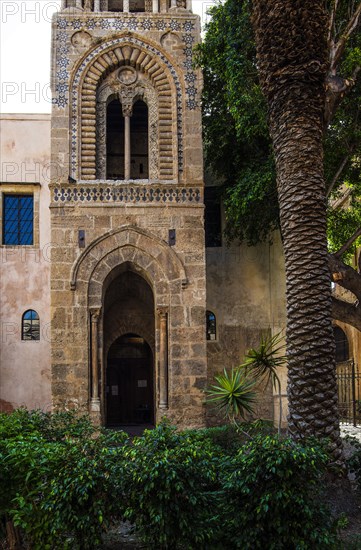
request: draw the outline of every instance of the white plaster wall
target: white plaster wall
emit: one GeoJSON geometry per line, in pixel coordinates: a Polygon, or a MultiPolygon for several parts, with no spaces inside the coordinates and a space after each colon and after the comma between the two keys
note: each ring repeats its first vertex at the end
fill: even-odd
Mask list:
{"type": "Polygon", "coordinates": [[[0,192],[24,190],[23,183],[34,184],[29,190],[39,197],[39,217],[35,221],[34,232],[39,231],[39,244],[35,246],[22,246],[16,247],[0,246],[0,326],[1,330],[0,353],[0,410],[8,410],[20,406],[35,408],[51,409],[50,364],[50,332],[49,328],[50,316],[50,238],[49,191],[48,187],[50,171],[50,115],[25,115],[0,115],[0,192]],[[35,309],[39,314],[41,326],[40,342],[21,341],[21,315],[28,309],[35,309]]]}

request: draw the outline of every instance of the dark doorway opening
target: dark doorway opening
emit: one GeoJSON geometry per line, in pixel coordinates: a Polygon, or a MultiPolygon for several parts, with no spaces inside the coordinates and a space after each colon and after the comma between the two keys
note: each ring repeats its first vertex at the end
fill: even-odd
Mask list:
{"type": "Polygon", "coordinates": [[[154,391],[153,358],[151,348],[145,340],[136,334],[126,334],[115,341],[109,349],[107,361],[106,386],[107,426],[112,427],[121,426],[154,425],[154,391]]]}

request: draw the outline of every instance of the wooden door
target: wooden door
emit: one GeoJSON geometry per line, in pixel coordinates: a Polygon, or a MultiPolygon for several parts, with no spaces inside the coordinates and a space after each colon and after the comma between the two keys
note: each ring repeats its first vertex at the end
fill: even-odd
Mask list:
{"type": "Polygon", "coordinates": [[[106,390],[107,408],[107,426],[113,426],[143,424],[153,424],[154,420],[153,374],[152,364],[150,358],[119,358],[119,359],[108,359],[106,390]]]}

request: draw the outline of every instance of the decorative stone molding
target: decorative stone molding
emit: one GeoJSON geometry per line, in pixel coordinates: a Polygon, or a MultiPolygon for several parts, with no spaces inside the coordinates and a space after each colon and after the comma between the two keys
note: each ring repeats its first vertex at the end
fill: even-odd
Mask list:
{"type": "Polygon", "coordinates": [[[153,355],[155,355],[155,343],[154,326],[152,330],[147,330],[147,327],[142,323],[141,319],[135,319],[134,316],[124,314],[121,319],[119,319],[117,323],[115,323],[111,330],[108,329],[107,337],[104,344],[104,353],[106,357],[110,347],[116,339],[128,333],[132,333],[137,334],[145,339],[149,345],[152,351],[153,355]]]}
{"type": "MultiPolygon", "coordinates": [[[[106,25],[108,31],[137,31],[146,32],[147,30],[158,31],[160,35],[168,30],[174,34],[183,46],[184,62],[178,67],[183,71],[186,97],[185,106],[191,110],[199,107],[197,81],[197,77],[193,67],[193,47],[195,39],[194,32],[196,19],[188,19],[178,16],[178,19],[154,17],[148,19],[144,14],[139,14],[135,17],[122,14],[114,17],[105,19],[101,14],[92,14],[96,16],[91,18],[84,16],[77,18],[58,17],[56,21],[57,30],[56,35],[55,88],[53,102],[60,110],[66,108],[69,102],[69,93],[71,89],[70,97],[72,114],[71,129],[71,160],[70,173],[75,178],[80,180],[80,176],[77,172],[77,146],[79,134],[78,125],[78,85],[82,74],[88,63],[101,52],[105,52],[109,43],[103,43],[88,54],[76,71],[73,82],[73,86],[70,86],[70,75],[73,70],[70,52],[72,45],[71,39],[75,40],[75,47],[85,49],[84,40],[88,48],[92,39],[95,44],[96,36],[91,37],[89,30],[93,33],[104,31],[106,25]],[[82,33],[76,38],[74,32],[82,33]]],[[[182,119],[183,95],[180,80],[174,66],[162,51],[142,40],[130,38],[132,42],[136,41],[152,55],[157,55],[169,70],[172,76],[176,90],[177,113],[178,171],[183,171],[183,136],[182,119]]],[[[114,45],[124,41],[124,37],[110,43],[114,45]]],[[[91,137],[88,145],[92,145],[91,137]]]]}
{"type": "Polygon", "coordinates": [[[198,187],[181,187],[170,185],[131,185],[133,184],[121,185],[117,184],[109,185],[96,182],[90,185],[80,182],[76,185],[63,187],[54,187],[52,190],[52,206],[78,203],[84,205],[96,203],[109,204],[152,204],[157,205],[172,204],[202,204],[202,189],[198,187]]]}
{"type": "MultiPolygon", "coordinates": [[[[147,88],[152,88],[157,99],[157,121],[152,121],[150,134],[159,128],[157,137],[150,135],[153,149],[158,142],[159,178],[171,180],[176,178],[178,170],[182,166],[183,158],[182,131],[182,114],[180,83],[174,69],[170,71],[168,66],[169,62],[162,53],[144,42],[136,38],[122,37],[124,38],[104,44],[89,55],[79,68],[73,81],[72,122],[73,134],[71,152],[72,173],[76,178],[76,166],[80,166],[81,179],[95,180],[97,176],[96,155],[93,147],[96,143],[97,98],[99,88],[102,83],[102,79],[112,71],[118,71],[119,67],[127,68],[131,62],[135,68],[148,82],[147,88]],[[178,140],[178,163],[174,154],[177,149],[178,140]],[[78,121],[80,117],[80,137],[78,133],[78,121]],[[78,108],[78,95],[80,95],[80,112],[78,108]],[[174,104],[173,95],[177,97],[177,105],[174,104]],[[175,127],[178,127],[177,135],[173,134],[175,127]],[[75,151],[79,146],[79,153],[75,151]]],[[[113,76],[109,81],[110,87],[122,96],[123,116],[130,116],[132,103],[137,85],[133,89],[129,86],[122,84],[113,76]]],[[[154,100],[149,99],[154,112],[154,100]]],[[[104,123],[104,114],[102,110],[101,119],[104,123]]]]}
{"type": "MultiPolygon", "coordinates": [[[[184,266],[181,260],[174,250],[164,241],[149,232],[139,228],[130,226],[126,226],[106,233],[88,245],[74,263],[71,273],[71,290],[76,290],[78,278],[90,284],[94,273],[97,272],[96,286],[101,288],[100,281],[104,280],[111,270],[109,259],[111,254],[117,254],[117,265],[129,261],[133,262],[147,273],[158,273],[152,280],[153,287],[163,282],[167,284],[172,281],[178,281],[184,289],[188,280],[184,266]]],[[[93,307],[100,307],[101,304],[92,304],[93,307]]]]}

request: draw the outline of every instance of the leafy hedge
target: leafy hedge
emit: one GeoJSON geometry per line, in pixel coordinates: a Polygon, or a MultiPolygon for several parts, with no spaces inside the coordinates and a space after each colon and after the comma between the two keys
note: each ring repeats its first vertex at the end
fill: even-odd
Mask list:
{"type": "Polygon", "coordinates": [[[304,446],[289,439],[282,439],[272,436],[257,436],[242,447],[236,456],[225,464],[226,472],[222,480],[223,498],[222,513],[227,529],[227,540],[230,548],[241,548],[245,550],[266,549],[314,549],[339,548],[336,533],[336,526],[327,509],[320,503],[318,485],[329,459],[322,449],[314,445],[304,446]]]}
{"type": "Polygon", "coordinates": [[[336,524],[318,500],[318,489],[328,458],[320,447],[312,444],[303,445],[269,434],[267,427],[250,439],[228,427],[180,432],[165,422],[129,442],[124,433],[107,431],[97,432],[86,417],[78,417],[73,413],[48,414],[20,410],[10,415],[0,415],[0,516],[3,522],[10,519],[19,527],[30,547],[36,550],[97,548],[101,543],[102,532],[114,521],[128,520],[133,524],[139,538],[150,549],[223,549],[227,548],[256,549],[307,549],[339,548],[336,524]]]}
{"type": "Polygon", "coordinates": [[[78,417],[73,413],[56,413],[52,415],[36,411],[29,412],[22,408],[10,415],[0,414],[0,514],[3,524],[10,518],[25,534],[27,540],[33,550],[93,548],[100,542],[102,533],[111,520],[119,514],[117,500],[121,490],[114,480],[120,478],[119,465],[124,463],[122,457],[126,435],[121,433],[98,434],[94,437],[96,431],[87,417],[78,417]]]}
{"type": "Polygon", "coordinates": [[[134,439],[134,445],[128,448],[125,454],[127,465],[125,476],[125,492],[128,504],[125,515],[136,527],[143,542],[147,543],[147,548],[178,548],[181,542],[183,547],[192,548],[208,547],[217,526],[216,518],[212,511],[217,507],[218,473],[219,462],[210,441],[198,441],[186,432],[180,433],[167,424],[161,424],[157,429],[146,432],[144,437],[134,439]]]}

